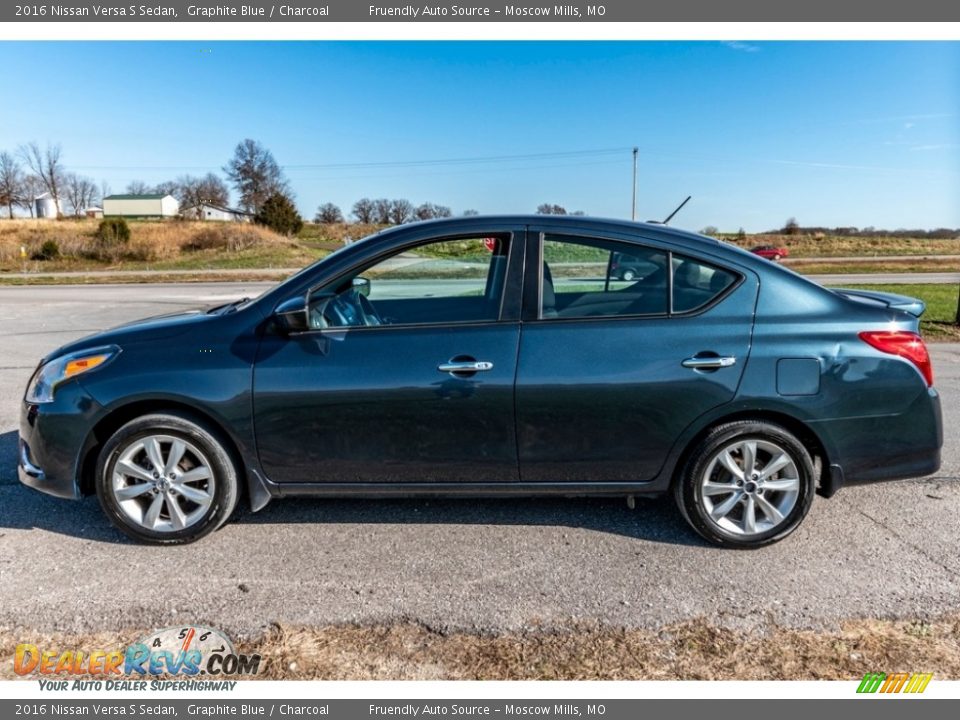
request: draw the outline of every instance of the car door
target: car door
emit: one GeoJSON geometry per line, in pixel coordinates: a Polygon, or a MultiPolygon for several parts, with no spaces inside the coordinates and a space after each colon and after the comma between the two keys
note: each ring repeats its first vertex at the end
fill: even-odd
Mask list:
{"type": "Polygon", "coordinates": [[[660,243],[637,244],[624,235],[589,236],[530,231],[528,271],[517,376],[518,448],[522,482],[636,482],[656,477],[677,437],[699,416],[733,398],[748,357],[758,286],[756,276],[660,243]],[[637,273],[627,282],[611,272],[611,267],[626,260],[637,273]]]}
{"type": "Polygon", "coordinates": [[[513,396],[519,333],[519,296],[524,248],[524,231],[496,229],[467,236],[432,238],[358,264],[334,278],[324,278],[310,295],[311,330],[287,336],[268,333],[262,341],[254,370],[254,412],[259,458],[266,475],[276,483],[425,483],[516,482],[518,474],[513,396]]]}

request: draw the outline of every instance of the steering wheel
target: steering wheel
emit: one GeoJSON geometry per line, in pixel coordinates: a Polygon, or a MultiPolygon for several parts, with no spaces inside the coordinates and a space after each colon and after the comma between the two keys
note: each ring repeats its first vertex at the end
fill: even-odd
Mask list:
{"type": "Polygon", "coordinates": [[[339,327],[343,328],[380,325],[384,322],[371,302],[355,288],[351,288],[310,309],[310,324],[313,329],[335,328],[339,327]]]}

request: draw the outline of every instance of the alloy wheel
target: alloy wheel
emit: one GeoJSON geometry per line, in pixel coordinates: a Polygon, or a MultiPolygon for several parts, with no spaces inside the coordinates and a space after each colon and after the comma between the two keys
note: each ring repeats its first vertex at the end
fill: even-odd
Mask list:
{"type": "Polygon", "coordinates": [[[727,443],[714,453],[699,480],[698,488],[707,517],[717,528],[732,534],[749,537],[768,532],[784,523],[796,505],[800,489],[800,474],[794,458],[781,445],[765,440],[740,438],[727,443]]]}
{"type": "Polygon", "coordinates": [[[118,451],[117,459],[112,468],[110,488],[117,505],[128,518],[142,528],[156,532],[177,532],[193,526],[203,518],[213,502],[216,481],[209,461],[197,446],[183,438],[164,434],[154,434],[132,440],[118,451]]]}

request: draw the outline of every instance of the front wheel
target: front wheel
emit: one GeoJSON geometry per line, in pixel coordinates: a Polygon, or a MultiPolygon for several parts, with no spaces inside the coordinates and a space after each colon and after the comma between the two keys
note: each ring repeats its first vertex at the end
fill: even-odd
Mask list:
{"type": "Polygon", "coordinates": [[[718,546],[741,548],[757,548],[779,541],[794,531],[807,514],[815,492],[815,470],[810,454],[796,437],[781,426],[763,421],[738,421],[715,427],[693,450],[675,486],[675,496],[681,512],[689,524],[705,539],[718,546]]]}
{"type": "Polygon", "coordinates": [[[198,540],[221,526],[235,510],[238,497],[237,470],[224,441],[217,431],[185,415],[165,413],[145,415],[123,425],[107,441],[99,457],[96,474],[96,491],[105,514],[116,527],[133,539],[149,544],[184,544],[198,540]]]}

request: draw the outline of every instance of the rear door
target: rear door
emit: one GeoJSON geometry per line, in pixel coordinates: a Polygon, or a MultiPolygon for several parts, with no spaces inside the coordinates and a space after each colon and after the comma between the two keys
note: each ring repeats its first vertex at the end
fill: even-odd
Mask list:
{"type": "Polygon", "coordinates": [[[530,229],[524,310],[517,374],[517,434],[522,482],[633,482],[654,479],[678,436],[700,415],[733,399],[748,357],[758,286],[756,276],[653,241],[637,244],[624,235],[573,235],[530,229]],[[626,261],[636,272],[628,281],[615,269],[626,261]]]}

